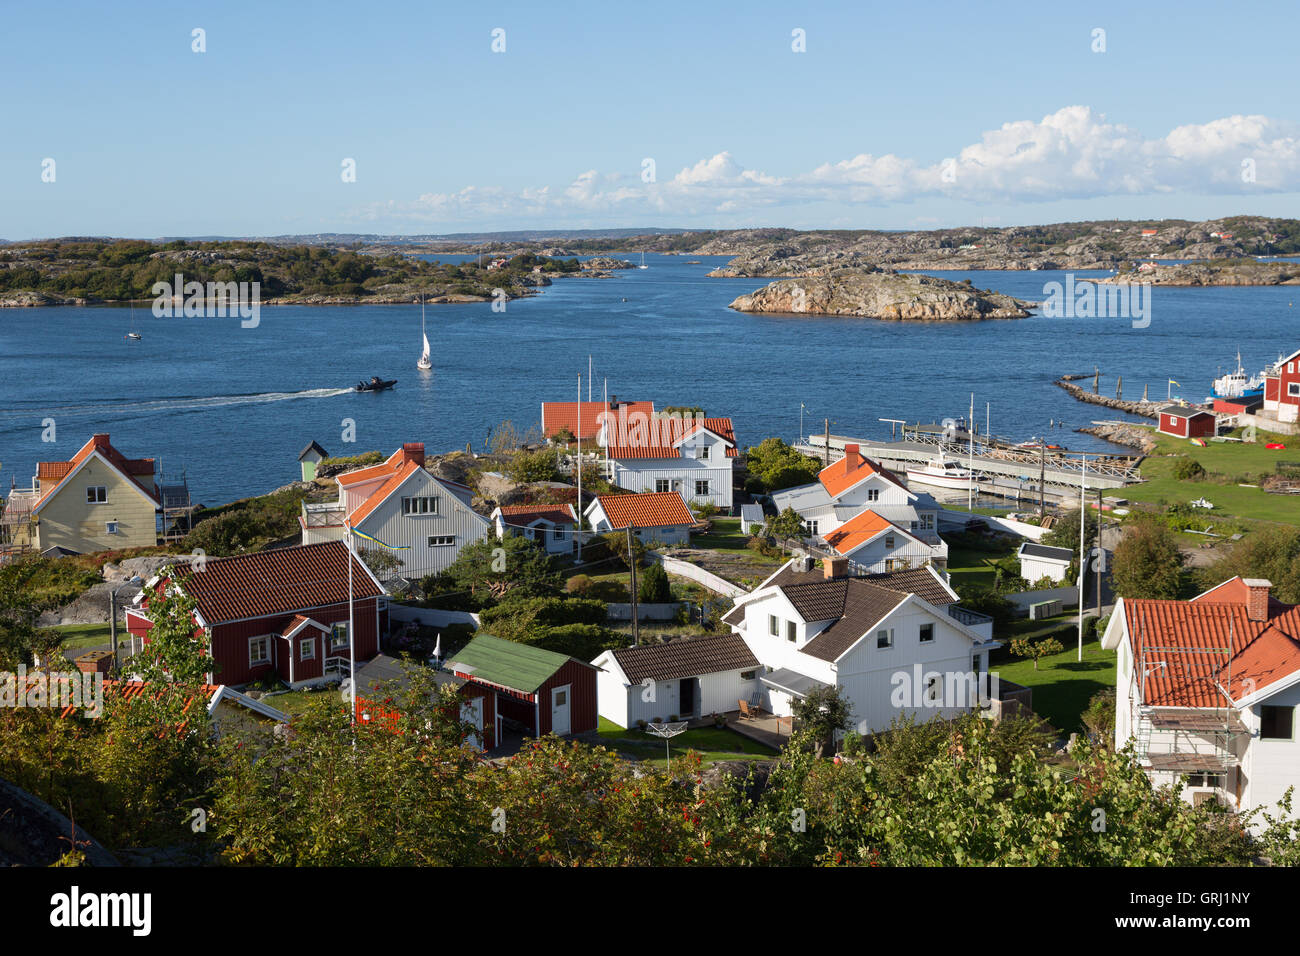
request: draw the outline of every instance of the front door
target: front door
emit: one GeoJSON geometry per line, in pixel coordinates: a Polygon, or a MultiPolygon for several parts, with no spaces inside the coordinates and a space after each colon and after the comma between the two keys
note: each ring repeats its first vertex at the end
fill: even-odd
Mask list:
{"type": "Polygon", "coordinates": [[[461,711],[461,720],[471,725],[475,730],[469,734],[467,742],[472,746],[478,749],[483,749],[482,729],[483,725],[483,698],[474,698],[462,704],[461,711]]]}
{"type": "Polygon", "coordinates": [[[551,693],[551,732],[560,736],[569,734],[571,729],[570,710],[570,684],[565,686],[553,689],[551,693]]]}
{"type": "Polygon", "coordinates": [[[679,681],[679,716],[683,719],[695,714],[697,706],[698,690],[698,678],[686,678],[679,681]]]}

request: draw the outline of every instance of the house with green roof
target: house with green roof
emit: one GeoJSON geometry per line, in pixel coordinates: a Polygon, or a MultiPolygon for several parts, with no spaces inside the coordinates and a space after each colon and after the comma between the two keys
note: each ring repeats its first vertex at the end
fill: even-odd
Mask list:
{"type": "Polygon", "coordinates": [[[492,730],[491,739],[501,741],[505,724],[521,726],[526,734],[539,737],[552,733],[562,736],[594,732],[598,724],[596,666],[558,653],[480,633],[444,666],[459,678],[485,690],[484,721],[492,730]]]}

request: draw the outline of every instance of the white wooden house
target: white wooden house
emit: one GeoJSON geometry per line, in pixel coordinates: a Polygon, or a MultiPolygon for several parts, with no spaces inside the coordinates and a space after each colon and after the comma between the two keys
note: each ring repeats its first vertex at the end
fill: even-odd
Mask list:
{"type": "Polygon", "coordinates": [[[687,544],[694,517],[678,492],[651,492],[637,494],[597,495],[583,512],[589,528],[596,533],[604,533],[633,527],[639,539],[647,544],[655,543],[664,545],[687,544]]]}
{"type": "Polygon", "coordinates": [[[778,715],[791,714],[793,702],[823,684],[837,687],[851,707],[852,728],[863,734],[885,729],[898,716],[908,714],[921,721],[937,715],[950,717],[976,709],[992,690],[987,678],[988,652],[1000,646],[991,636],[991,619],[957,607],[955,592],[932,567],[865,577],[850,577],[845,559],[827,561],[821,573],[795,559],[738,601],[723,619],[742,638],[760,663],[761,706],[778,715]]]}
{"type": "Polygon", "coordinates": [[[559,505],[509,505],[497,507],[490,516],[497,537],[504,537],[509,534],[521,535],[536,542],[549,554],[568,554],[576,549],[577,516],[572,504],[559,505]]]}
{"type": "Polygon", "coordinates": [[[929,550],[919,563],[931,562],[942,569],[947,565],[948,546],[936,532],[940,505],[928,493],[911,491],[889,471],[861,454],[859,445],[846,444],[843,457],[820,471],[817,481],[773,493],[772,500],[778,513],[790,507],[803,518],[805,534],[829,541],[829,536],[868,510],[892,524],[929,550]]]}
{"type": "Polygon", "coordinates": [[[1289,605],[1272,598],[1270,581],[1235,577],[1188,601],[1119,599],[1102,639],[1102,647],[1117,651],[1115,744],[1120,748],[1132,742],[1136,757],[1156,785],[1181,783],[1182,797],[1194,803],[1211,800],[1241,811],[1262,807],[1273,809],[1288,787],[1300,787],[1300,745],[1296,732],[1296,714],[1300,701],[1300,605],[1289,605]]]}
{"type": "Polygon", "coordinates": [[[464,546],[487,537],[491,527],[489,521],[471,508],[472,491],[464,485],[434,476],[424,468],[424,443],[407,443],[381,464],[338,474],[339,499],[328,503],[304,503],[299,517],[303,544],[345,539],[345,523],[365,536],[352,542],[357,551],[388,546],[401,563],[398,573],[408,581],[447,569],[464,546]]]}
{"type": "Polygon", "coordinates": [[[1071,549],[1048,546],[1032,542],[1024,542],[1017,551],[1020,567],[1020,576],[1031,583],[1037,582],[1045,577],[1056,583],[1065,581],[1068,567],[1074,561],[1074,553],[1071,549]]]}
{"type": "Polygon", "coordinates": [[[737,447],[730,419],[686,416],[662,413],[646,414],[628,410],[624,404],[617,411],[600,415],[601,428],[596,441],[605,449],[609,465],[609,480],[617,487],[636,492],[677,492],[687,501],[695,505],[710,504],[729,513],[733,505],[732,489],[737,447]]]}
{"type": "Polygon", "coordinates": [[[625,729],[642,721],[682,720],[736,711],[739,700],[749,701],[760,690],[759,675],[762,669],[745,642],[736,633],[723,633],[605,651],[591,662],[599,669],[597,680],[599,715],[625,729]]]}
{"type": "Polygon", "coordinates": [[[826,545],[848,561],[850,573],[865,574],[886,572],[924,566],[934,561],[934,550],[924,541],[869,508],[825,536],[826,545]]]}

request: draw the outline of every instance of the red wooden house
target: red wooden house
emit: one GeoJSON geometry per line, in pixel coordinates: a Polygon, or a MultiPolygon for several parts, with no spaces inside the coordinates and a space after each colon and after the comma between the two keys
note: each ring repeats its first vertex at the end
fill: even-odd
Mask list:
{"type": "MultiPolygon", "coordinates": [[[[215,663],[214,676],[227,685],[238,685],[275,676],[295,687],[338,676],[349,655],[346,627],[349,619],[349,555],[345,543],[334,541],[223,558],[208,558],[201,570],[151,579],[125,617],[131,634],[146,641],[152,624],[148,615],[149,600],[166,587],[176,586],[195,600],[195,636],[205,644],[215,663]]],[[[353,555],[351,599],[356,661],[365,661],[378,653],[380,635],[386,631],[388,612],[382,586],[362,561],[353,555]]]]}
{"type": "Polygon", "coordinates": [[[1283,422],[1296,422],[1300,416],[1300,349],[1280,359],[1266,375],[1265,381],[1264,410],[1283,422]]]}
{"type": "Polygon", "coordinates": [[[1158,429],[1160,433],[1182,438],[1211,437],[1216,434],[1216,416],[1211,412],[1188,406],[1169,405],[1160,409],[1158,429]]]}
{"type": "Polygon", "coordinates": [[[483,699],[481,718],[488,737],[496,741],[501,740],[503,722],[508,719],[523,725],[533,735],[539,737],[552,733],[562,736],[592,732],[598,728],[596,668],[591,664],[557,653],[480,633],[445,666],[456,676],[490,691],[483,699]]]}

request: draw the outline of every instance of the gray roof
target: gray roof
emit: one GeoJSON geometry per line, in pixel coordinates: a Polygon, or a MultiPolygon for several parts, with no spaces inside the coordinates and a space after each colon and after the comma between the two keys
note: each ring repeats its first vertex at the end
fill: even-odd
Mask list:
{"type": "Polygon", "coordinates": [[[1026,541],[1020,547],[1018,553],[1032,557],[1064,561],[1068,563],[1074,559],[1074,550],[1067,548],[1054,547],[1026,541]]]}
{"type": "Polygon", "coordinates": [[[812,690],[829,685],[788,668],[783,668],[766,675],[761,676],[760,680],[765,684],[776,689],[792,693],[800,697],[806,696],[812,690]]]}
{"type": "Polygon", "coordinates": [[[774,492],[770,495],[779,513],[789,506],[798,512],[807,509],[828,505],[832,503],[832,499],[819,481],[774,492]]]}
{"type": "Polygon", "coordinates": [[[1214,414],[1205,409],[1187,406],[1171,405],[1167,405],[1159,409],[1159,414],[1183,418],[1188,418],[1203,414],[1214,414]]]}
{"type": "Polygon", "coordinates": [[[636,685],[646,679],[669,680],[758,667],[759,663],[743,640],[737,634],[727,633],[688,638],[669,642],[616,649],[611,652],[631,684],[636,685]]]}
{"type": "Polygon", "coordinates": [[[742,505],[740,516],[743,522],[749,522],[762,523],[764,519],[763,512],[761,505],[754,503],[742,505]]]}
{"type": "Polygon", "coordinates": [[[313,440],[309,445],[305,447],[299,455],[298,460],[302,460],[308,453],[314,449],[322,458],[327,458],[328,454],[323,447],[313,440]]]}
{"type": "MultiPolygon", "coordinates": [[[[375,690],[382,682],[392,680],[397,681],[399,687],[405,688],[407,682],[405,672],[397,659],[385,654],[379,654],[357,670],[357,683],[360,689],[360,694],[375,690]]],[[[433,672],[435,681],[439,685],[448,684],[458,688],[466,682],[462,679],[457,677],[449,671],[439,670],[433,672]]]]}

